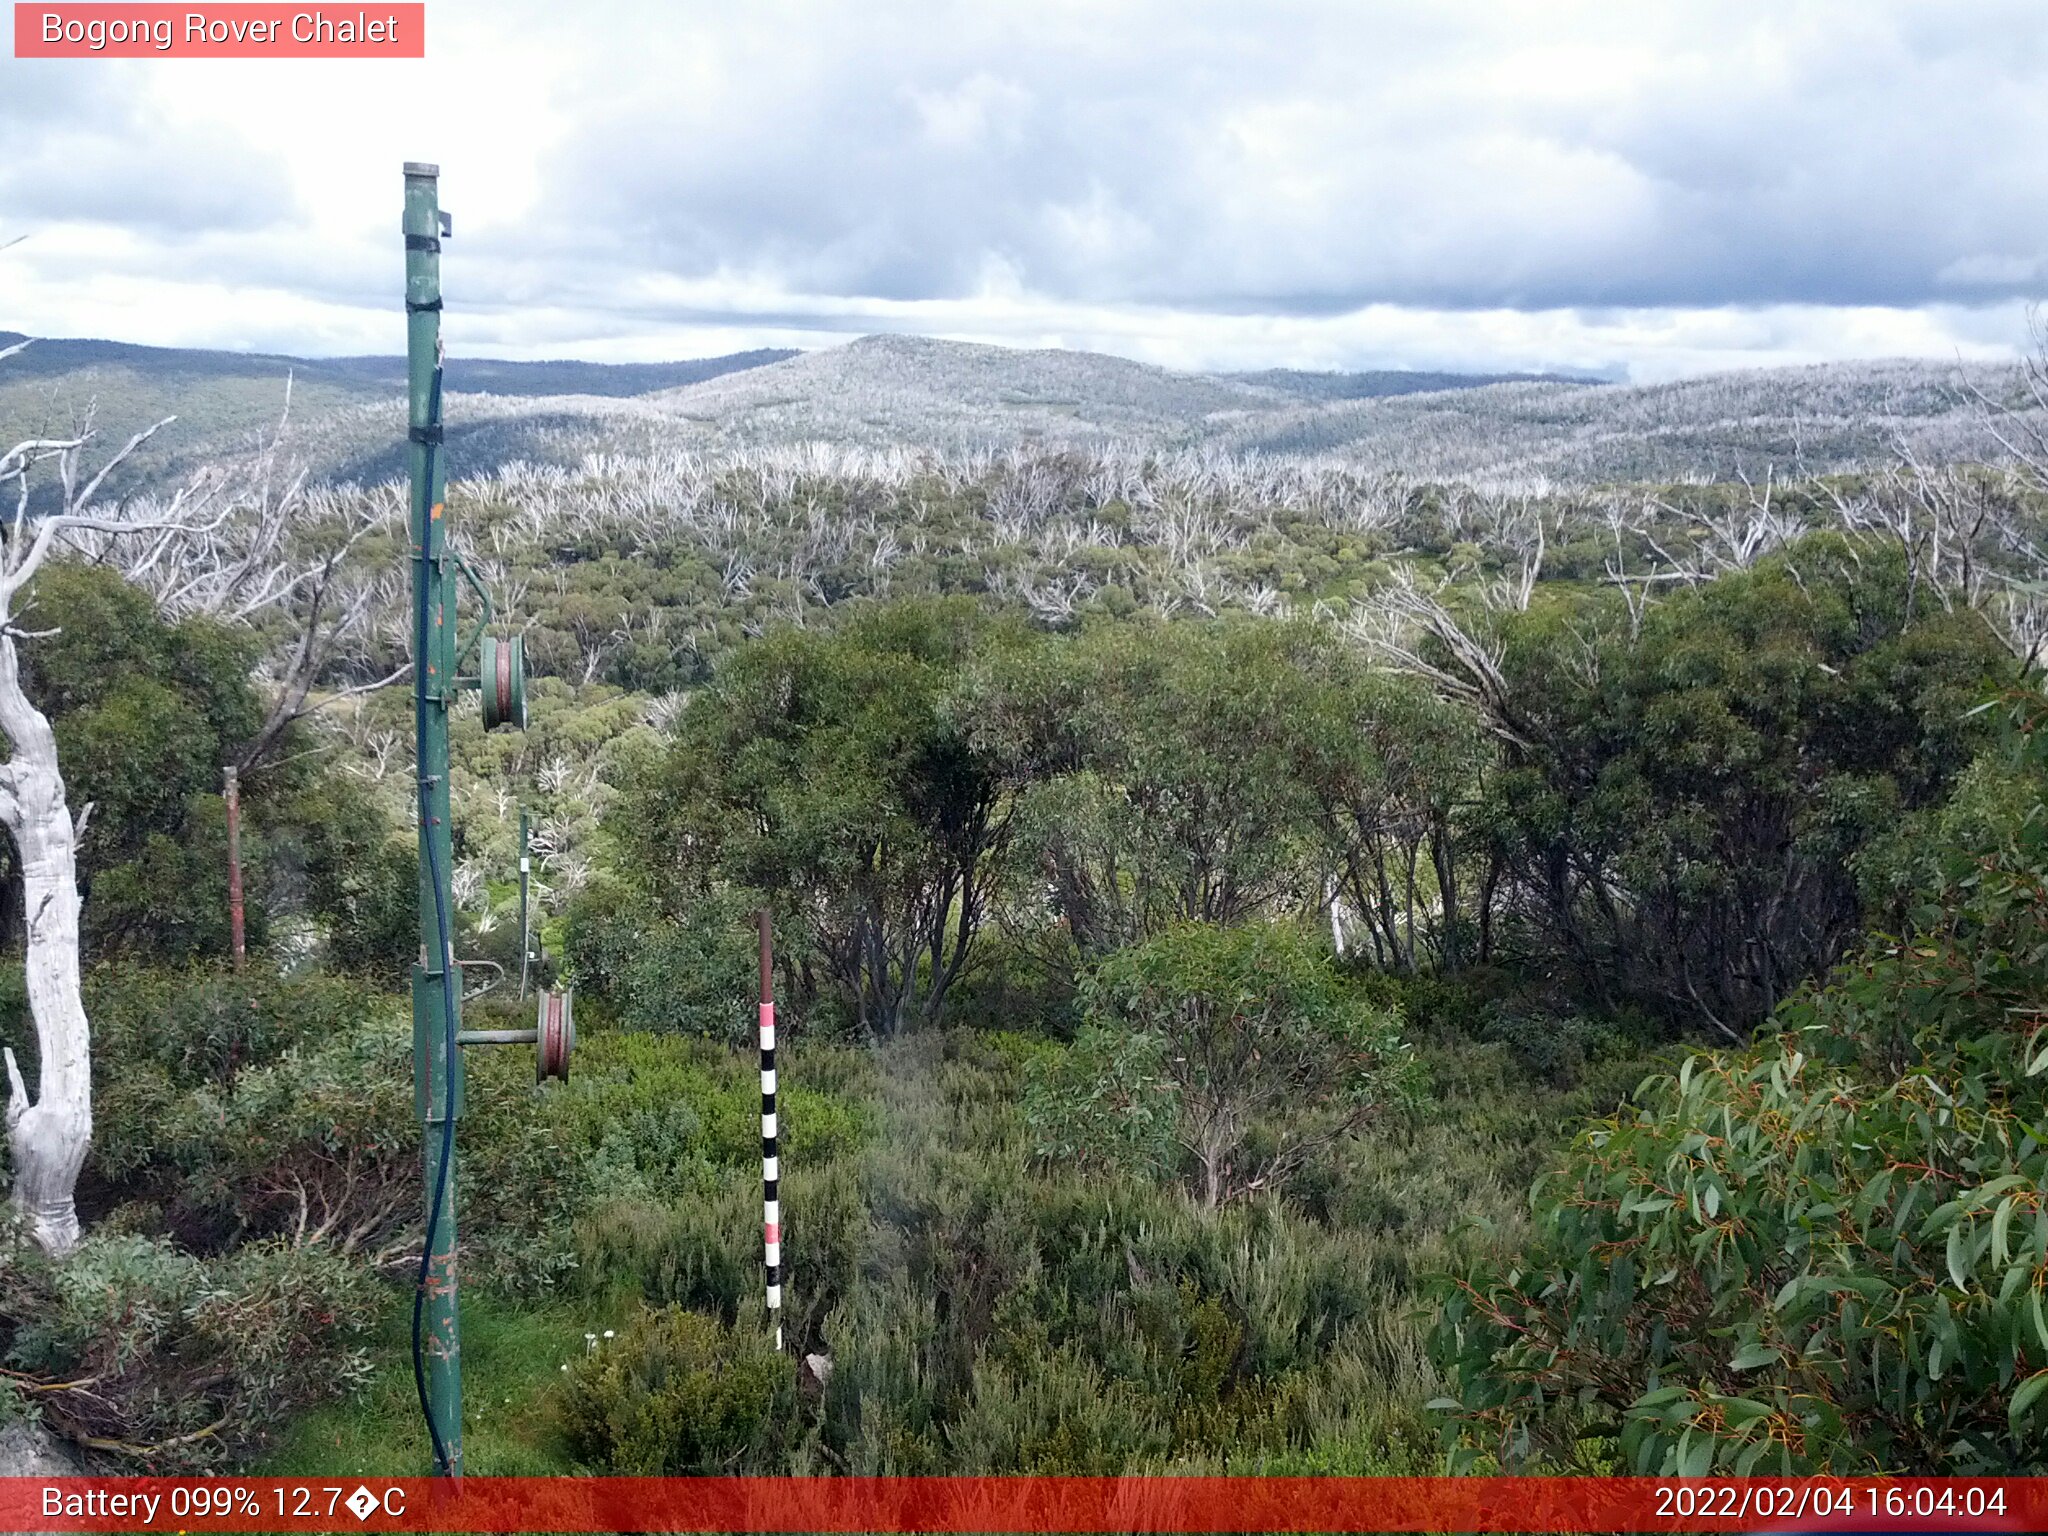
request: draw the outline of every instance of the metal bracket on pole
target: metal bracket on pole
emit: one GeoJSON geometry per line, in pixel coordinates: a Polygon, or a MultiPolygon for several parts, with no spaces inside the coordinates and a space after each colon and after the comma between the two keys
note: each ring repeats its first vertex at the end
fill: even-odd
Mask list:
{"type": "Polygon", "coordinates": [[[567,1082],[574,1040],[573,995],[567,990],[539,993],[537,1024],[535,1028],[462,1030],[457,1035],[457,1043],[463,1046],[528,1044],[536,1046],[536,1083],[552,1078],[567,1082]]]}
{"type": "MultiPolygon", "coordinates": [[[[468,639],[459,646],[456,665],[458,672],[476,650],[496,612],[488,588],[465,557],[459,551],[451,549],[449,553],[460,573],[480,599],[483,610],[476,627],[468,639]]],[[[462,680],[464,686],[480,685],[483,679],[477,678],[474,685],[467,679],[462,680]]]]}

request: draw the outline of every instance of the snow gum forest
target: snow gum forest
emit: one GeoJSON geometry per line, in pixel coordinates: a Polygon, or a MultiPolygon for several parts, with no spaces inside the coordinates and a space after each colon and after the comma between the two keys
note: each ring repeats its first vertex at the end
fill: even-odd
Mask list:
{"type": "MultiPolygon", "coordinates": [[[[528,661],[527,729],[486,733],[473,695],[453,723],[454,898],[470,1029],[532,1025],[517,982],[573,989],[579,1034],[570,1080],[536,1087],[525,1050],[471,1050],[458,1167],[470,1472],[2048,1473],[2048,587],[2048,389],[2038,368],[1883,364],[1733,375],[1646,388],[1558,378],[1171,373],[1109,358],[873,337],[820,354],[750,354],[675,371],[451,364],[449,525],[528,661]],[[764,1319],[754,927],[766,907],[777,935],[784,1348],[764,1319]],[[530,829],[530,937],[520,906],[521,817],[530,829]]],[[[93,1468],[412,1474],[427,1468],[406,1332],[424,1225],[407,984],[418,935],[402,381],[369,360],[321,364],[0,337],[0,488],[14,512],[1,566],[0,1037],[8,1045],[10,1222],[0,1240],[0,1421],[93,1468]],[[232,958],[225,765],[236,769],[247,959],[232,958]]]]}

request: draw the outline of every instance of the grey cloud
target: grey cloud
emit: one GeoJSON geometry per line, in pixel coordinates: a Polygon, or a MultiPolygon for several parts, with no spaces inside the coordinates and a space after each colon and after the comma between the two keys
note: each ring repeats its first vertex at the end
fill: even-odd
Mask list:
{"type": "Polygon", "coordinates": [[[1551,100],[1528,78],[1495,100],[1467,77],[1528,40],[1501,35],[1494,58],[1469,34],[1394,7],[1387,22],[1343,6],[1296,5],[1228,25],[1149,7],[1104,17],[1089,40],[934,21],[929,30],[877,23],[865,36],[783,34],[779,51],[738,54],[752,78],[627,103],[587,124],[550,172],[567,203],[623,259],[690,276],[739,271],[824,295],[935,299],[973,294],[994,273],[1056,298],[1314,314],[1379,302],[1447,307],[1802,303],[1911,305],[1956,296],[1959,271],[1984,298],[2038,292],[2048,188],[2034,151],[2048,130],[2048,66],[2038,28],[2011,9],[1839,8],[1840,27],[1742,7],[1700,8],[1640,89],[1598,81],[1583,101],[1551,100]]]}
{"type": "MultiPolygon", "coordinates": [[[[458,201],[449,293],[511,351],[520,335],[655,336],[666,326],[865,331],[943,323],[987,334],[1044,336],[1067,325],[1031,316],[1121,313],[1132,326],[1072,334],[1235,335],[1307,335],[1306,323],[1380,304],[1440,316],[1414,348],[1459,346],[1476,362],[1522,319],[1493,309],[1563,314],[1849,305],[2004,316],[2048,285],[2048,170],[2036,163],[2048,126],[2048,37],[2034,0],[1989,0],[1964,8],[1928,0],[1670,0],[1653,7],[1503,7],[1493,0],[1261,0],[1193,7],[1164,0],[891,0],[864,9],[817,0],[616,0],[571,12],[539,0],[445,1],[439,110],[507,130],[467,146],[475,170],[543,156],[535,211],[516,223],[458,201]],[[454,42],[463,29],[495,39],[536,33],[562,43],[532,80],[534,145],[484,59],[454,42]]],[[[43,220],[118,227],[83,274],[59,270],[78,248],[10,252],[51,293],[106,277],[269,294],[334,329],[381,337],[398,284],[389,208],[361,189],[319,186],[284,151],[328,107],[338,134],[353,127],[332,85],[281,131],[249,107],[240,136],[169,125],[151,107],[191,88],[173,65],[0,63],[0,239],[43,220]]],[[[1517,345],[1559,349],[1537,319],[1517,345]]],[[[1600,340],[1601,362],[1636,343],[1600,340]]],[[[1825,350],[1803,331],[1787,347],[1825,350]]]]}
{"type": "Polygon", "coordinates": [[[253,230],[284,222],[297,212],[297,193],[283,158],[243,135],[208,129],[173,129],[147,116],[134,67],[119,62],[9,61],[0,93],[0,205],[13,229],[46,221],[94,221],[163,236],[190,236],[213,230],[253,230]]]}
{"type": "Polygon", "coordinates": [[[36,157],[0,170],[0,198],[18,218],[101,222],[168,235],[262,229],[288,219],[294,211],[294,190],[281,165],[248,155],[238,143],[223,138],[210,145],[139,147],[133,142],[96,137],[48,140],[36,157]]]}
{"type": "Polygon", "coordinates": [[[122,109],[119,91],[105,68],[82,72],[67,60],[8,60],[0,97],[0,150],[14,152],[24,144],[20,132],[57,122],[120,116],[122,109]]]}

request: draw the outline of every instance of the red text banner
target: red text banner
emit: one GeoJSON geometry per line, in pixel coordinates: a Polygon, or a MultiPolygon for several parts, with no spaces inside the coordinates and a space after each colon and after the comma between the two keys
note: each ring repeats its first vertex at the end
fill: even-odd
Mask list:
{"type": "Polygon", "coordinates": [[[2048,1479],[1225,1478],[1209,1477],[1054,1478],[469,1478],[458,1481],[379,1479],[0,1479],[0,1529],[11,1531],[599,1532],[1173,1532],[2008,1532],[2048,1530],[2048,1479]]]}
{"type": "Polygon", "coordinates": [[[425,54],[425,5],[417,2],[327,6],[260,3],[169,4],[67,3],[14,5],[14,50],[16,58],[423,58],[425,54]]]}

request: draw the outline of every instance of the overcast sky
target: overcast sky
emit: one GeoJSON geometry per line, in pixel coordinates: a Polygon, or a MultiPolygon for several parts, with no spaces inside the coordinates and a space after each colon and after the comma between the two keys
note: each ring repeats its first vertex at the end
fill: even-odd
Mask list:
{"type": "Polygon", "coordinates": [[[1857,356],[2004,357],[2026,342],[2028,303],[2048,285],[2048,15],[2037,0],[1819,3],[1295,0],[967,1],[791,0],[429,0],[427,61],[0,61],[0,244],[0,329],[322,354],[400,351],[400,163],[438,160],[457,235],[445,255],[449,347],[476,355],[648,361],[899,330],[1016,345],[1092,348],[1182,367],[1578,369],[1650,379],[1751,365],[1857,356]]]}

